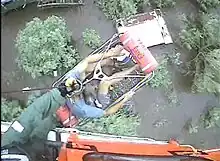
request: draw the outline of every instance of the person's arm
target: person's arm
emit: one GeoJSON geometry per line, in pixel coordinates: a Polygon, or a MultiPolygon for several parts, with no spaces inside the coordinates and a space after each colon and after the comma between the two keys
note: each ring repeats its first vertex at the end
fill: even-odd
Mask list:
{"type": "Polygon", "coordinates": [[[101,58],[105,59],[107,58],[119,56],[123,55],[125,54],[120,52],[123,50],[123,46],[119,45],[118,45],[115,47],[110,49],[109,51],[102,53],[93,54],[86,57],[85,60],[89,63],[87,64],[98,62],[101,58]]]}
{"type": "Polygon", "coordinates": [[[99,118],[103,116],[104,116],[104,112],[106,111],[102,110],[104,109],[98,108],[95,106],[86,104],[84,100],[79,97],[75,97],[74,101],[76,102],[73,103],[70,101],[68,99],[66,103],[69,108],[70,108],[72,113],[74,113],[74,115],[80,118],[99,118]]]}
{"type": "MultiPolygon", "coordinates": [[[[65,98],[61,96],[61,94],[59,90],[58,89],[54,89],[49,92],[45,93],[45,94],[38,98],[30,105],[26,108],[26,109],[20,116],[10,127],[8,131],[3,135],[2,140],[2,145],[5,145],[13,143],[13,142],[18,143],[24,143],[30,139],[30,135],[32,134],[35,129],[39,127],[39,125],[43,125],[44,119],[54,114],[59,107],[65,103],[65,98]]],[[[41,131],[42,134],[45,131],[41,131]]]]}
{"type": "Polygon", "coordinates": [[[124,103],[128,101],[133,95],[135,93],[131,92],[127,92],[129,93],[125,94],[125,97],[119,102],[111,107],[105,111],[105,115],[110,115],[116,113],[119,109],[123,107],[124,103]]]}
{"type": "Polygon", "coordinates": [[[75,68],[77,71],[77,72],[81,73],[85,73],[86,70],[88,66],[88,61],[86,59],[84,60],[78,64],[75,68]]]}
{"type": "Polygon", "coordinates": [[[73,72],[72,72],[66,77],[69,78],[67,77],[72,77],[77,78],[81,80],[84,80],[85,76],[85,73],[88,67],[88,62],[86,59],[84,60],[74,67],[73,72]]]}
{"type": "Polygon", "coordinates": [[[105,115],[110,115],[116,113],[119,109],[123,107],[123,105],[127,100],[124,99],[122,100],[118,103],[114,105],[105,111],[105,115]]]}
{"type": "Polygon", "coordinates": [[[56,118],[55,114],[57,109],[61,106],[65,104],[66,99],[65,96],[69,93],[66,88],[66,87],[61,85],[57,88],[51,90],[35,100],[32,104],[27,107],[25,111],[21,114],[19,118],[14,121],[8,130],[3,136],[1,140],[2,147],[3,146],[8,145],[12,145],[13,143],[17,144],[21,143],[21,144],[25,143],[29,141],[34,137],[44,138],[50,130],[52,130],[57,122],[56,123],[56,118]]]}

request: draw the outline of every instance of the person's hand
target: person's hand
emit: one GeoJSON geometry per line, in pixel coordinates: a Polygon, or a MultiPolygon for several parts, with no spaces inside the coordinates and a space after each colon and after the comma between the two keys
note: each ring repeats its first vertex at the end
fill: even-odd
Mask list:
{"type": "Polygon", "coordinates": [[[76,84],[77,84],[77,82],[75,78],[71,77],[69,78],[65,81],[65,86],[70,89],[71,88],[76,84]]]}
{"type": "Polygon", "coordinates": [[[124,97],[124,101],[129,101],[127,100],[131,99],[135,92],[131,91],[130,91],[126,93],[124,97]]]}
{"type": "Polygon", "coordinates": [[[76,79],[72,77],[68,78],[65,82],[61,83],[58,87],[59,92],[60,90],[61,96],[66,97],[66,95],[70,94],[74,89],[73,89],[75,84],[77,84],[76,81],[76,79]]]}

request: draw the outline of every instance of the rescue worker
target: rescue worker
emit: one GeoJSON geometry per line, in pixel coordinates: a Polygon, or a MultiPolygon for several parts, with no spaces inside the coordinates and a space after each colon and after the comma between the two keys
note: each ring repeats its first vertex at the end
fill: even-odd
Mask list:
{"type": "Polygon", "coordinates": [[[59,107],[65,104],[66,99],[66,95],[71,93],[75,89],[71,89],[64,86],[59,86],[59,87],[48,92],[38,98],[30,105],[27,108],[20,116],[17,120],[12,123],[8,130],[1,139],[1,160],[7,161],[10,160],[19,161],[17,160],[27,161],[37,157],[39,153],[41,154],[43,150],[44,145],[44,141],[46,140],[48,132],[54,128],[55,128],[57,124],[56,111],[59,107]]]}
{"type": "MultiPolygon", "coordinates": [[[[62,84],[57,88],[59,89],[54,89],[48,92],[35,100],[32,104],[27,107],[26,111],[22,113],[18,119],[12,123],[8,130],[3,136],[1,140],[1,160],[4,161],[46,161],[47,159],[41,154],[45,154],[45,142],[49,131],[56,127],[57,123],[57,119],[56,114],[57,109],[65,103],[66,99],[66,95],[71,93],[74,89],[74,83],[72,84],[67,84],[70,86],[67,87],[62,84]]],[[[127,100],[133,96],[128,94],[126,95],[124,100],[127,100]]],[[[66,82],[66,84],[70,82],[66,82]]]]}
{"type": "MultiPolygon", "coordinates": [[[[140,66],[136,65],[131,68],[121,72],[116,73],[111,76],[100,81],[98,88],[97,101],[99,102],[95,105],[97,106],[87,104],[83,95],[74,95],[73,98],[67,100],[66,104],[70,109],[73,115],[77,117],[78,118],[98,118],[106,115],[110,115],[118,111],[123,105],[126,102],[132,97],[132,93],[130,93],[123,99],[119,102],[108,109],[106,111],[106,109],[110,104],[109,88],[113,85],[124,78],[122,77],[124,76],[139,68],[139,67],[140,66]],[[99,107],[98,109],[97,105],[98,103],[99,107]]],[[[95,70],[94,69],[94,68],[97,62],[98,61],[102,58],[103,54],[97,54],[89,56],[83,61],[84,62],[78,64],[74,69],[66,78],[67,78],[66,85],[69,86],[68,83],[73,84],[77,82],[76,80],[78,79],[82,81],[85,77],[86,73],[91,72],[91,69],[95,70]]],[[[108,62],[111,62],[109,58],[112,57],[116,57],[121,55],[121,51],[124,50],[122,46],[118,45],[107,52],[104,56],[104,61],[103,65],[108,65],[108,62]]]]}

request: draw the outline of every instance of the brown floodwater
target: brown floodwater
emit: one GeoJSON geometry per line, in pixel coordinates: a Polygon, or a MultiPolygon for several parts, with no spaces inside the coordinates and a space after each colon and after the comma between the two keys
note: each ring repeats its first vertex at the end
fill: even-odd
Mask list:
{"type": "MultiPolygon", "coordinates": [[[[218,128],[206,130],[201,128],[197,134],[189,134],[184,128],[189,120],[195,121],[209,105],[219,104],[215,97],[207,94],[196,95],[189,92],[190,90],[191,78],[183,76],[174,70],[172,72],[174,85],[178,93],[178,97],[179,103],[174,106],[176,107],[169,107],[167,99],[164,95],[163,90],[153,90],[146,87],[140,90],[135,96],[135,108],[141,115],[141,124],[138,129],[139,135],[162,140],[166,140],[170,138],[175,138],[181,142],[194,145],[198,147],[213,147],[220,146],[220,129],[218,128]]],[[[100,34],[103,40],[106,40],[117,31],[115,29],[111,21],[107,20],[103,13],[95,6],[92,0],[85,0],[86,5],[80,8],[75,7],[71,8],[61,8],[42,10],[38,9],[35,4],[27,5],[23,10],[10,12],[3,16],[1,22],[2,27],[1,29],[2,35],[1,48],[1,67],[2,73],[1,80],[1,87],[2,91],[17,90],[27,87],[49,87],[56,78],[52,77],[44,77],[33,80],[30,75],[20,70],[15,63],[17,52],[15,48],[15,41],[16,35],[20,29],[24,28],[25,23],[33,19],[33,17],[37,17],[44,19],[51,15],[56,15],[64,17],[68,25],[69,30],[72,31],[73,38],[76,42],[77,49],[84,58],[92,50],[82,44],[82,32],[87,28],[93,28],[100,34]]],[[[165,18],[174,41],[178,41],[178,34],[183,26],[180,18],[183,13],[187,14],[196,12],[195,7],[187,1],[182,1],[174,8],[165,11],[165,18]]],[[[182,59],[187,59],[187,53],[183,50],[174,45],[165,46],[165,45],[154,47],[150,49],[154,55],[161,54],[165,54],[173,52],[180,52],[182,55],[182,59]]],[[[4,95],[5,97],[22,100],[27,100],[27,94],[21,93],[14,93],[12,94],[4,95]]]]}

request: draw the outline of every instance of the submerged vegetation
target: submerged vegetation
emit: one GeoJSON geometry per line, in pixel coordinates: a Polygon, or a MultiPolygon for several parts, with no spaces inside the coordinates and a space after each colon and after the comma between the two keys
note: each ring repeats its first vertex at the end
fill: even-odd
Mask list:
{"type": "Polygon", "coordinates": [[[98,7],[103,11],[106,17],[112,20],[116,20],[120,18],[124,18],[137,13],[143,6],[144,5],[149,4],[149,0],[110,0],[112,1],[106,0],[97,0],[96,2],[98,7]]]}
{"type": "Polygon", "coordinates": [[[140,123],[140,119],[139,116],[133,116],[135,115],[129,116],[130,115],[126,114],[126,111],[122,109],[118,112],[117,113],[110,116],[99,118],[101,119],[93,119],[87,123],[81,126],[77,126],[76,128],[82,130],[98,133],[112,134],[116,135],[131,136],[138,136],[137,131],[137,127],[138,127],[140,123]]]}
{"type": "Polygon", "coordinates": [[[1,100],[1,121],[4,121],[9,122],[13,121],[20,116],[20,115],[26,108],[28,106],[32,103],[34,103],[32,102],[43,94],[39,91],[33,91],[35,92],[31,92],[29,96],[28,95],[28,99],[27,102],[25,106],[21,105],[21,103],[17,100],[8,100],[2,97],[1,100]]]}
{"type": "Polygon", "coordinates": [[[158,57],[156,58],[159,63],[159,65],[155,72],[155,75],[153,79],[149,82],[148,81],[148,85],[152,88],[160,88],[166,90],[170,88],[172,84],[171,75],[171,74],[168,69],[168,58],[166,57],[158,57]]]}
{"type": "Polygon", "coordinates": [[[191,67],[195,69],[194,83],[192,88],[194,92],[207,92],[211,93],[220,94],[220,70],[219,72],[220,66],[220,15],[206,14],[203,13],[197,18],[200,19],[193,23],[186,22],[188,26],[180,34],[180,38],[183,45],[185,47],[190,51],[195,54],[194,58],[190,62],[191,67]]]}
{"type": "Polygon", "coordinates": [[[220,106],[212,106],[214,107],[210,107],[200,116],[198,120],[192,123],[192,121],[189,125],[189,133],[195,133],[200,132],[198,131],[202,128],[206,129],[213,128],[219,128],[220,126],[220,106]]]}
{"type": "Polygon", "coordinates": [[[153,79],[149,82],[146,84],[150,87],[154,89],[159,89],[163,90],[168,101],[169,106],[177,106],[178,101],[179,102],[177,94],[174,88],[174,86],[172,78],[172,74],[170,71],[169,67],[170,65],[174,65],[178,66],[183,63],[181,62],[179,56],[181,55],[178,53],[174,55],[170,55],[164,56],[156,57],[157,62],[158,60],[159,65],[155,71],[155,75],[153,79]]]}
{"type": "Polygon", "coordinates": [[[176,2],[176,0],[152,0],[151,2],[152,6],[154,6],[158,8],[166,8],[175,6],[176,2]]]}
{"type": "Polygon", "coordinates": [[[210,108],[204,115],[203,114],[201,118],[203,125],[206,129],[216,127],[220,127],[220,107],[214,107],[210,108]]]}
{"type": "Polygon", "coordinates": [[[135,14],[141,12],[145,6],[151,6],[155,8],[166,8],[175,6],[176,2],[176,0],[110,0],[112,1],[106,0],[96,0],[97,5],[104,13],[107,18],[112,20],[116,20],[120,18],[124,18],[135,14]]]}
{"type": "Polygon", "coordinates": [[[102,40],[98,33],[93,29],[91,29],[87,28],[82,34],[83,40],[85,44],[86,45],[87,45],[93,49],[95,49],[101,45],[103,41],[102,40]]]}
{"type": "MultiPolygon", "coordinates": [[[[219,15],[212,11],[209,10],[216,7],[220,7],[220,1],[210,0],[197,0],[201,8],[201,10],[195,18],[187,17],[185,21],[186,27],[180,34],[180,39],[183,47],[190,51],[192,55],[192,59],[185,64],[188,71],[188,73],[193,73],[194,77],[192,88],[192,92],[203,92],[216,95],[216,99],[219,99],[220,93],[220,31],[220,15],[219,15]]],[[[208,129],[209,128],[220,128],[220,106],[210,107],[204,112],[196,122],[190,124],[189,129],[189,133],[197,133],[202,128],[208,129]]]]}
{"type": "Polygon", "coordinates": [[[208,11],[208,9],[213,8],[220,6],[220,1],[218,0],[197,0],[198,3],[203,11],[208,11]]]}
{"type": "Polygon", "coordinates": [[[1,98],[1,121],[5,121],[8,122],[13,121],[20,116],[21,112],[24,110],[19,103],[19,101],[15,100],[10,101],[5,99],[6,98],[1,98]]]}

